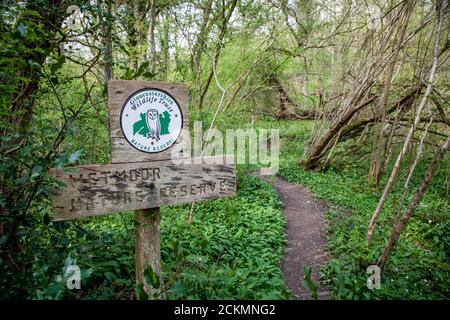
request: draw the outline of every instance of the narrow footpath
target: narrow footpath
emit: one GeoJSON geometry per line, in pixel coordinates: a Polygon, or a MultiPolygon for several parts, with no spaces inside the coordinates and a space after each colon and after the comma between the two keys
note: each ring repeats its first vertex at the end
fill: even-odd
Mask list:
{"type": "MultiPolygon", "coordinates": [[[[326,243],[325,228],[326,221],[324,214],[326,210],[326,206],[314,199],[311,193],[305,188],[297,184],[290,183],[277,177],[259,176],[265,181],[271,183],[278,194],[283,206],[283,211],[287,219],[287,234],[288,242],[285,256],[282,262],[282,270],[286,284],[293,293],[293,298],[297,300],[306,300],[311,299],[310,291],[303,284],[303,266],[309,266],[312,270],[312,279],[318,285],[319,274],[319,270],[327,262],[327,256],[324,249],[326,243]]],[[[328,299],[330,295],[330,289],[319,287],[318,292],[319,299],[328,299]]]]}

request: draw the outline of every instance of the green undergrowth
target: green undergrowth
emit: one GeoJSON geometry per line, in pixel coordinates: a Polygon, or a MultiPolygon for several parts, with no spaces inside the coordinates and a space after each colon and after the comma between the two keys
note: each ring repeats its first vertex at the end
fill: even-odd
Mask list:
{"type": "Polygon", "coordinates": [[[172,288],[172,297],[181,297],[189,299],[280,299],[289,297],[284,285],[279,265],[284,252],[285,236],[285,220],[282,214],[279,200],[271,186],[255,177],[239,175],[238,184],[238,195],[234,198],[198,203],[191,225],[186,225],[186,209],[181,211],[177,208],[168,209],[164,211],[162,227],[170,231],[162,234],[162,253],[165,269],[171,272],[165,274],[172,288]]]}
{"type": "MultiPolygon", "coordinates": [[[[284,284],[279,265],[283,255],[285,242],[285,221],[278,198],[271,186],[255,177],[239,173],[236,197],[196,203],[191,225],[186,221],[191,204],[161,208],[161,251],[165,298],[170,299],[286,299],[291,296],[284,284]]],[[[30,271],[15,275],[14,287],[7,289],[2,284],[1,293],[3,298],[54,299],[135,299],[134,254],[135,233],[132,212],[60,222],[34,222],[39,226],[27,235],[28,242],[23,244],[23,259],[30,271]],[[68,290],[65,285],[64,268],[73,263],[80,267],[82,277],[81,290],[68,290]]],[[[37,207],[36,216],[42,216],[37,207]]],[[[41,210],[50,210],[45,206],[41,210]]],[[[23,232],[30,232],[24,227],[23,232]]]]}
{"type": "MultiPolygon", "coordinates": [[[[288,181],[302,184],[311,190],[317,198],[327,200],[329,208],[326,216],[328,220],[328,242],[327,246],[331,259],[321,272],[323,281],[333,286],[333,299],[446,299],[450,296],[449,291],[450,285],[449,276],[450,268],[448,259],[449,245],[449,200],[446,188],[446,178],[448,162],[444,163],[434,178],[424,198],[400,238],[394,250],[385,273],[381,280],[381,289],[369,290],[366,285],[368,275],[365,271],[369,265],[375,264],[390,234],[395,214],[394,207],[398,204],[405,174],[401,175],[398,187],[389,198],[381,215],[370,248],[366,243],[366,234],[368,223],[380,197],[381,190],[367,187],[367,163],[357,161],[357,155],[348,157],[345,163],[338,162],[321,172],[308,171],[301,169],[298,165],[308,124],[296,129],[297,125],[288,123],[283,125],[291,128],[282,133],[283,147],[279,175],[288,181]]],[[[408,201],[420,182],[430,159],[420,162],[412,179],[408,201]]],[[[384,186],[384,181],[379,185],[384,186]]]]}

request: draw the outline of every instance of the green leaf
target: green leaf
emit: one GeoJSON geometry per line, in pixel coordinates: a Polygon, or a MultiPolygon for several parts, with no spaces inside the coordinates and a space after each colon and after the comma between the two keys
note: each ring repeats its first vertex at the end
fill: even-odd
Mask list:
{"type": "Polygon", "coordinates": [[[30,177],[31,179],[36,177],[39,176],[42,171],[43,168],[42,165],[35,165],[32,170],[31,173],[30,177]]]}
{"type": "Polygon", "coordinates": [[[131,80],[133,77],[134,73],[132,69],[128,68],[127,69],[124,75],[124,79],[127,80],[131,80]]]}
{"type": "Polygon", "coordinates": [[[61,169],[67,162],[68,158],[67,154],[62,154],[55,160],[55,164],[56,168],[61,169]]]}
{"type": "Polygon", "coordinates": [[[184,284],[180,282],[176,282],[174,286],[171,288],[171,292],[176,296],[179,298],[180,297],[184,296],[189,291],[184,284]]]}
{"type": "Polygon", "coordinates": [[[23,175],[25,176],[22,176],[18,178],[15,180],[15,184],[19,186],[22,185],[24,185],[28,180],[28,175],[23,175]]]}
{"type": "Polygon", "coordinates": [[[145,283],[153,288],[159,288],[160,285],[159,276],[155,273],[150,265],[149,265],[145,268],[144,273],[144,279],[145,283]]]}
{"type": "Polygon", "coordinates": [[[49,214],[45,214],[43,218],[43,224],[45,225],[49,225],[51,221],[49,214]]]}
{"type": "Polygon", "coordinates": [[[151,61],[146,61],[142,63],[139,68],[137,72],[133,77],[134,78],[136,78],[140,76],[148,69],[149,63],[151,61]]]}
{"type": "Polygon", "coordinates": [[[116,275],[109,271],[108,271],[104,273],[106,279],[111,282],[115,280],[117,277],[116,275]]]}
{"type": "Polygon", "coordinates": [[[55,86],[59,84],[59,80],[57,76],[53,76],[49,78],[51,79],[50,80],[55,86]]]}
{"type": "Polygon", "coordinates": [[[51,66],[51,71],[54,75],[58,69],[59,70],[64,63],[65,61],[65,57],[66,56],[63,55],[59,56],[55,63],[54,62],[51,66]]]}
{"type": "Polygon", "coordinates": [[[309,290],[311,294],[311,298],[314,300],[317,300],[318,298],[318,292],[317,294],[318,285],[312,281],[311,274],[312,272],[311,267],[307,266],[305,266],[303,267],[304,277],[304,286],[309,290]]]}
{"type": "Polygon", "coordinates": [[[24,26],[23,22],[20,22],[19,27],[18,25],[17,29],[20,33],[20,34],[22,37],[26,35],[27,33],[27,29],[25,25],[24,26]]]}
{"type": "Polygon", "coordinates": [[[82,149],[76,151],[70,155],[68,161],[70,162],[68,163],[73,163],[77,161],[80,157],[83,151],[82,149]]]}
{"type": "Polygon", "coordinates": [[[8,237],[5,235],[4,235],[0,237],[0,247],[2,247],[6,242],[8,237]]]}
{"type": "Polygon", "coordinates": [[[148,300],[149,297],[147,293],[145,292],[143,283],[138,283],[135,288],[136,294],[138,300],[148,300]]]}

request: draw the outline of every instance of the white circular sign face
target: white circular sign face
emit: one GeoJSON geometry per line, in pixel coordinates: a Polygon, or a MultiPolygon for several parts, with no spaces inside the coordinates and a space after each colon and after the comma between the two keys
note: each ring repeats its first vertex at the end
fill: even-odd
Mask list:
{"type": "Polygon", "coordinates": [[[161,89],[141,89],[129,97],[123,106],[120,117],[121,129],[127,141],[137,150],[148,153],[157,153],[166,150],[174,144],[179,136],[183,125],[183,119],[181,110],[176,100],[168,93],[161,89]]]}

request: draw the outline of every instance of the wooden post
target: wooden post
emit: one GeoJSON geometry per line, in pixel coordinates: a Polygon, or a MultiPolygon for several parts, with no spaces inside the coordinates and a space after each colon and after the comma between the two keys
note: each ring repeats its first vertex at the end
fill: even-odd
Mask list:
{"type": "Polygon", "coordinates": [[[150,265],[152,269],[160,278],[160,284],[162,283],[161,278],[161,272],[160,239],[160,207],[135,211],[136,231],[135,263],[136,277],[137,283],[144,283],[144,289],[151,298],[153,294],[157,294],[160,288],[153,288],[147,285],[144,280],[144,271],[146,267],[150,265]]]}
{"type": "Polygon", "coordinates": [[[186,85],[141,81],[108,81],[108,104],[110,120],[111,163],[102,165],[96,164],[79,166],[70,170],[53,168],[49,170],[56,180],[64,185],[63,189],[54,190],[52,195],[53,221],[68,220],[131,210],[135,211],[136,233],[135,262],[136,281],[150,298],[165,298],[162,292],[160,241],[160,206],[233,196],[236,192],[236,167],[232,156],[201,157],[200,161],[175,163],[171,147],[188,142],[183,139],[178,139],[182,130],[188,130],[188,98],[186,85]],[[145,276],[147,267],[151,267],[150,279],[145,276]]]}

